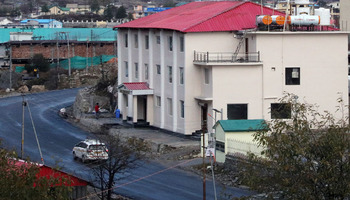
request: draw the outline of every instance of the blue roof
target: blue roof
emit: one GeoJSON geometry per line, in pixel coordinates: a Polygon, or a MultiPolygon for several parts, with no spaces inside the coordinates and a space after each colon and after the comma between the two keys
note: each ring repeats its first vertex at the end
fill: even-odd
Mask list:
{"type": "Polygon", "coordinates": [[[254,131],[265,130],[267,127],[264,119],[255,119],[253,120],[219,120],[219,123],[225,132],[241,132],[254,131]]]}
{"type": "Polygon", "coordinates": [[[53,21],[56,21],[53,19],[27,19],[23,20],[19,23],[27,23],[29,21],[36,21],[40,23],[41,24],[47,24],[53,21]]]}
{"type": "Polygon", "coordinates": [[[26,29],[26,30],[18,28],[14,28],[10,29],[6,28],[1,28],[0,31],[0,43],[8,42],[10,39],[10,32],[33,32],[33,37],[41,37],[41,40],[56,40],[56,33],[59,32],[68,32],[70,40],[87,41],[87,40],[92,41],[116,41],[117,33],[117,31],[114,31],[113,28],[44,28],[26,29]],[[91,35],[92,32],[92,37],[91,35]]]}

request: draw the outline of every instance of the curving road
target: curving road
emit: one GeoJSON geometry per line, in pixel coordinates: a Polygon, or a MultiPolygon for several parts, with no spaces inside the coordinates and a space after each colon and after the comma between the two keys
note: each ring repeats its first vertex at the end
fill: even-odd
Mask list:
{"type": "MultiPolygon", "coordinates": [[[[30,113],[31,113],[35,129],[37,133],[45,164],[52,167],[59,166],[66,172],[89,181],[92,180],[90,167],[72,159],[71,151],[74,145],[80,141],[93,136],[89,133],[82,130],[72,125],[61,118],[57,114],[59,109],[73,104],[78,89],[68,89],[27,95],[24,97],[29,104],[25,109],[25,130],[24,153],[25,157],[29,157],[33,161],[40,162],[41,159],[34,134],[30,113]],[[31,112],[27,112],[29,107],[31,112]]],[[[143,164],[140,168],[132,170],[125,179],[117,182],[117,186],[115,192],[135,199],[160,200],[191,200],[202,199],[202,178],[193,174],[174,167],[174,163],[167,164],[154,162],[148,162],[143,164]]],[[[0,108],[1,112],[0,123],[0,137],[4,146],[9,149],[15,149],[20,155],[21,147],[22,121],[22,96],[0,98],[0,108]]],[[[218,199],[222,199],[223,194],[230,194],[236,197],[249,195],[251,192],[245,190],[234,188],[224,189],[221,187],[217,187],[218,199]]],[[[214,199],[213,185],[211,180],[206,180],[207,199],[214,199]]]]}

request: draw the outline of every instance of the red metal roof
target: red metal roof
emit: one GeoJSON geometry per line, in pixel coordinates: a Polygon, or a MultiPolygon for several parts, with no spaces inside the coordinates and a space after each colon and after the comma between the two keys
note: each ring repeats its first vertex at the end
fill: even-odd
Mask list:
{"type": "Polygon", "coordinates": [[[113,27],[116,28],[152,28],[176,30],[182,32],[206,32],[229,31],[234,31],[255,28],[256,15],[266,14],[267,15],[285,15],[284,13],[276,11],[270,8],[263,7],[263,11],[261,14],[261,5],[251,2],[226,1],[214,2],[207,1],[209,2],[193,2],[145,17],[126,23],[113,27]]]}
{"type": "Polygon", "coordinates": [[[147,82],[130,82],[128,83],[126,82],[122,84],[129,90],[150,90],[150,89],[147,82]]]}

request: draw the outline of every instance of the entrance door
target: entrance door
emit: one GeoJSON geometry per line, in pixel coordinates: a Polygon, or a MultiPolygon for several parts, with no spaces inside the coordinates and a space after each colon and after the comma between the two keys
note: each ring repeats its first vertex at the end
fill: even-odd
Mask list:
{"type": "Polygon", "coordinates": [[[137,105],[138,103],[137,108],[138,108],[137,115],[138,115],[137,117],[137,121],[146,121],[147,111],[147,96],[138,96],[137,101],[137,105]]]}
{"type": "Polygon", "coordinates": [[[208,110],[208,106],[207,104],[203,104],[205,105],[201,106],[202,117],[201,118],[201,127],[202,131],[207,132],[207,118],[208,110]]]}

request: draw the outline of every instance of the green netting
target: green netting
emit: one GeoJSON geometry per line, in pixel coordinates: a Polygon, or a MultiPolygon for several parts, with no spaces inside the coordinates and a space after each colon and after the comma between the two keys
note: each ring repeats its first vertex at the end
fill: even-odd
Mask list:
{"type": "Polygon", "coordinates": [[[25,70],[25,67],[23,66],[16,66],[15,68],[15,72],[20,73],[25,70]]]}
{"type": "MultiPolygon", "coordinates": [[[[87,65],[88,66],[90,67],[91,66],[91,62],[92,60],[92,65],[98,65],[102,63],[100,62],[104,63],[110,60],[116,56],[110,55],[103,55],[101,56],[96,56],[91,59],[91,57],[83,57],[77,56],[70,58],[71,64],[71,69],[85,69],[87,65]]],[[[64,59],[66,60],[60,60],[59,64],[61,68],[67,69],[68,71],[69,67],[69,63],[68,59],[64,59]]],[[[57,67],[57,63],[52,63],[51,66],[51,68],[53,68],[57,67]]]]}

